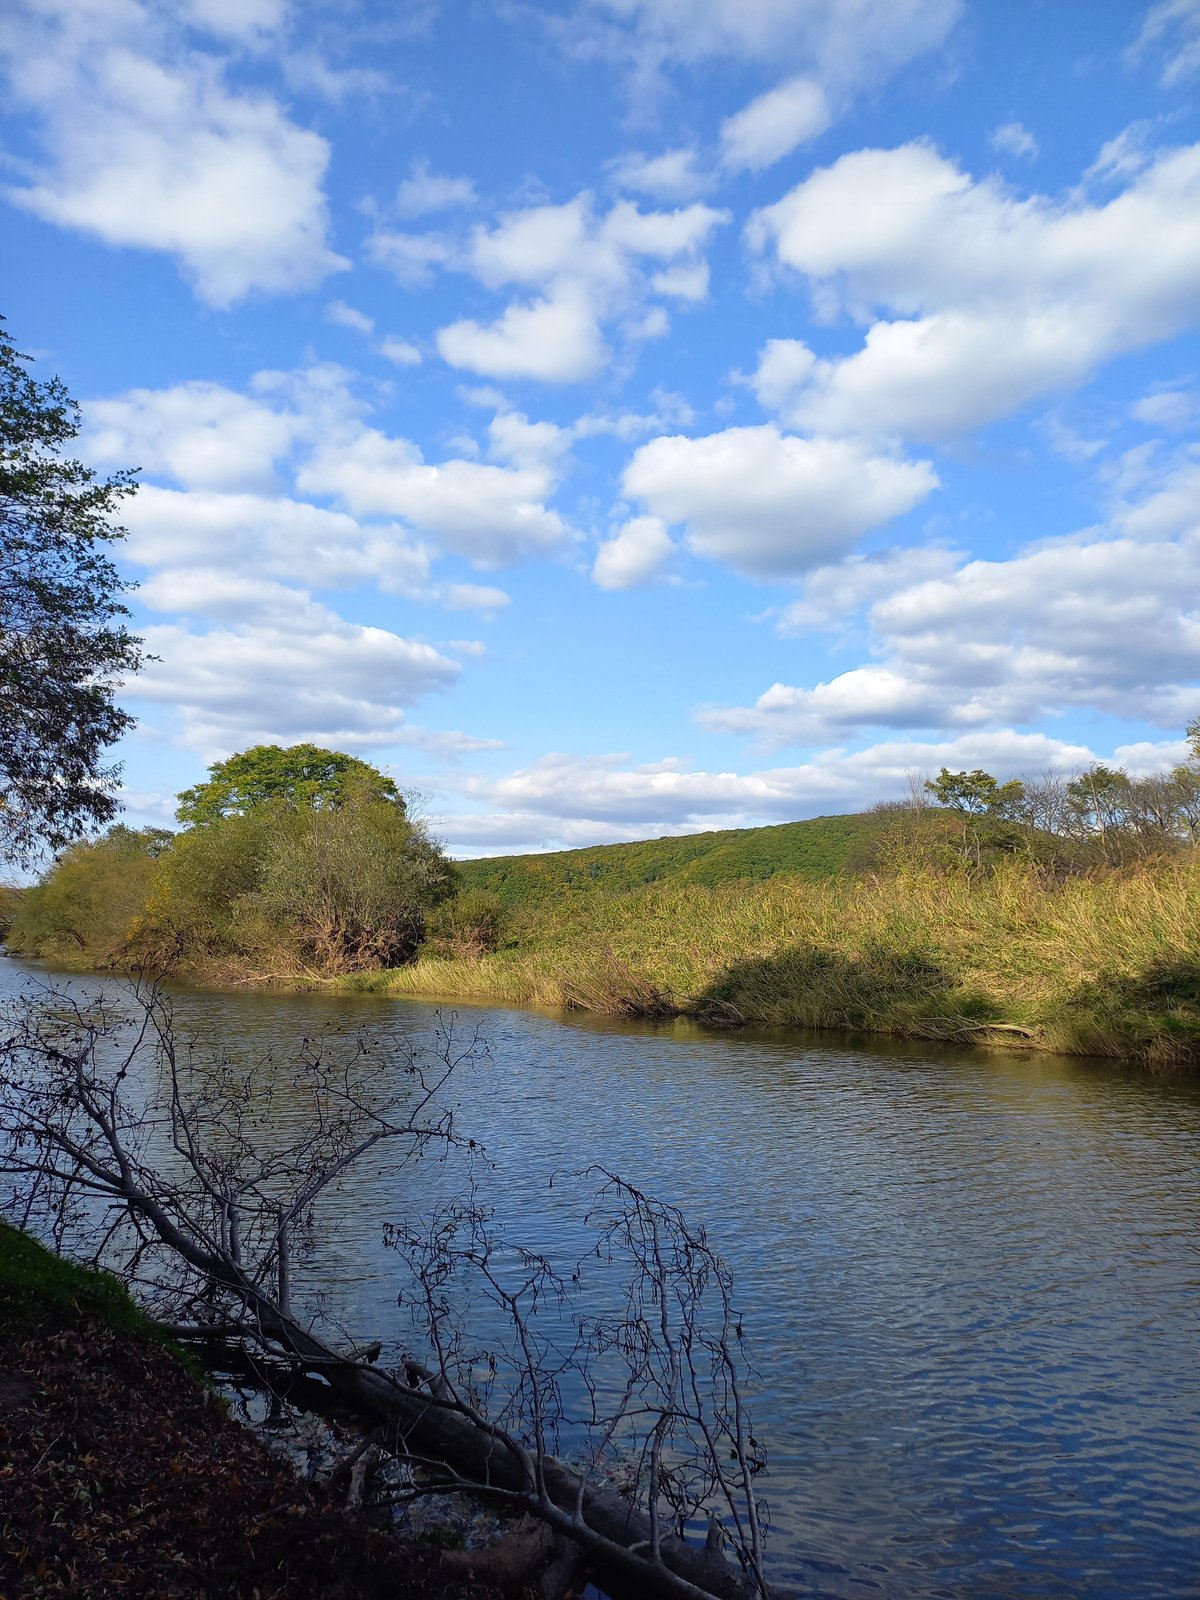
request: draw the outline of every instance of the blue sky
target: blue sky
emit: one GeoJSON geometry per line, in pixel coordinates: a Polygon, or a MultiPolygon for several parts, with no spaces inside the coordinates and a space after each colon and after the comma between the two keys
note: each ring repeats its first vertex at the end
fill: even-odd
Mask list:
{"type": "Polygon", "coordinates": [[[360,753],[424,794],[434,829],[456,855],[550,848],[847,811],[905,792],[909,774],[980,765],[1004,777],[1112,759],[1143,771],[1180,759],[1200,677],[1200,0],[1070,6],[1045,0],[576,0],[547,4],[262,0],[15,0],[1,20],[3,309],[12,337],[84,402],[86,458],[143,470],[121,558],[153,661],[123,696],[140,723],[121,747],[130,820],[162,822],[209,762],[253,743],[311,740],[360,753]]]}

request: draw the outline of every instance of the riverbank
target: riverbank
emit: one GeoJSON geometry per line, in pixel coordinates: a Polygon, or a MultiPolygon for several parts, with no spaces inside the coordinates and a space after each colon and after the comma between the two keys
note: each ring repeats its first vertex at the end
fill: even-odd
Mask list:
{"type": "Polygon", "coordinates": [[[1057,880],[1033,867],[1012,862],[977,880],[928,872],[814,882],[783,878],[716,885],[652,884],[622,892],[580,891],[513,910],[505,949],[476,958],[422,958],[408,967],[340,979],[338,988],[416,997],[575,1008],[606,1015],[657,1017],[685,1014],[713,1024],[817,1028],[1135,1060],[1162,1070],[1200,1066],[1200,863],[1194,855],[1129,873],[1057,880]]]}
{"type": "Polygon", "coordinates": [[[435,1550],[405,1545],[319,1499],[249,1431],[231,1419],[216,1393],[198,1382],[149,1325],[116,1279],[66,1263],[25,1236],[0,1223],[0,1502],[4,1506],[0,1561],[0,1593],[11,1600],[104,1595],[109,1600],[339,1600],[426,1600],[463,1594],[435,1550]]]}

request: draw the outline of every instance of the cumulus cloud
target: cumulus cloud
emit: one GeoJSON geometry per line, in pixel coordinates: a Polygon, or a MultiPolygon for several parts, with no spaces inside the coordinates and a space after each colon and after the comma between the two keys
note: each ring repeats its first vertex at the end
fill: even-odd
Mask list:
{"type": "Polygon", "coordinates": [[[178,623],[145,629],[147,647],[154,657],[136,681],[136,698],[179,707],[187,746],[220,755],[256,742],[311,742],[342,749],[378,748],[397,741],[407,728],[405,708],[430,692],[451,686],[459,672],[457,664],[429,645],[381,629],[350,623],[296,591],[279,592],[281,585],[262,597],[264,605],[253,623],[220,625],[198,633],[178,623]]]}
{"type": "Polygon", "coordinates": [[[1200,535],[1195,480],[1181,479],[1116,516],[1121,536],[1069,539],[1042,544],[1007,561],[975,560],[903,585],[875,600],[868,614],[877,660],[810,687],[775,683],[748,707],[708,708],[700,715],[704,727],[749,736],[766,745],[813,745],[882,727],[960,729],[1027,725],[1077,707],[1166,726],[1181,725],[1193,714],[1200,669],[1200,535]],[[1176,539],[1156,536],[1188,513],[1188,531],[1176,539]]]}
{"type": "Polygon", "coordinates": [[[622,526],[615,535],[600,545],[593,565],[592,576],[599,587],[609,590],[620,590],[643,586],[656,577],[665,563],[674,553],[675,547],[663,522],[657,517],[648,516],[631,519],[622,526]]]}
{"type": "Polygon", "coordinates": [[[707,272],[702,253],[714,229],[728,220],[728,214],[697,202],[674,210],[643,212],[634,202],[619,200],[603,215],[597,214],[592,196],[587,191],[562,204],[529,207],[507,214],[493,227],[476,227],[461,263],[489,289],[540,290],[535,300],[513,300],[492,323],[461,319],[438,333],[438,348],[448,364],[498,378],[532,378],[552,382],[575,382],[594,375],[608,359],[601,324],[621,317],[628,338],[646,338],[666,330],[662,307],[646,306],[646,296],[654,291],[678,298],[701,299],[707,288],[707,272]]]}
{"type": "Polygon", "coordinates": [[[625,496],[643,502],[667,524],[685,526],[687,546],[697,555],[726,564],[755,578],[794,576],[844,554],[865,533],[915,508],[938,484],[932,465],[874,453],[859,441],[789,436],[770,426],[732,429],[702,438],[663,436],[639,448],[626,469],[623,482],[625,496]]]}
{"type": "MultiPolygon", "coordinates": [[[[844,358],[818,359],[790,340],[791,393],[760,368],[760,385],[788,425],[841,433],[865,430],[933,440],[1000,417],[1041,393],[1076,385],[1108,357],[1173,335],[1200,320],[1200,145],[1164,152],[1121,193],[1099,206],[1075,193],[1062,201],[1014,198],[993,179],[976,182],[926,144],[854,152],[812,175],[777,203],[756,213],[748,227],[751,244],[812,282],[819,309],[871,323],[860,351],[844,358]],[[879,307],[893,319],[870,321],[879,307]]],[[[770,356],[778,371],[782,344],[770,356]]]]}
{"type": "Polygon", "coordinates": [[[1183,432],[1190,428],[1200,414],[1200,406],[1194,393],[1178,388],[1163,388],[1151,391],[1133,404],[1131,414],[1135,419],[1155,428],[1160,428],[1169,432],[1183,432]]]}
{"type": "Polygon", "coordinates": [[[725,165],[736,170],[761,170],[773,164],[825,130],[831,123],[830,107],[821,86],[804,76],[785,82],[753,101],[741,111],[723,121],[720,132],[722,156],[725,165]]]}
{"type": "Polygon", "coordinates": [[[342,588],[373,580],[394,592],[420,595],[429,590],[431,550],[413,542],[406,530],[394,524],[365,526],[348,514],[289,497],[177,490],[146,484],[123,513],[129,532],[126,548],[130,559],[151,569],[206,568],[218,563],[226,573],[292,579],[317,587],[342,588]]]}
{"type": "Polygon", "coordinates": [[[322,442],[299,470],[296,483],[305,492],[336,495],[356,514],[398,517],[482,568],[509,565],[532,556],[556,553],[573,537],[570,527],[544,501],[557,484],[556,468],[543,457],[514,467],[454,458],[439,465],[427,463],[416,445],[367,427],[322,442]]]}
{"type": "Polygon", "coordinates": [[[455,243],[442,233],[414,233],[380,227],[367,240],[368,260],[385,269],[403,285],[412,288],[424,286],[432,280],[436,269],[453,265],[457,256],[455,243]]]}
{"type": "Polygon", "coordinates": [[[187,0],[186,10],[188,19],[192,24],[217,36],[240,42],[255,42],[279,28],[287,15],[287,0],[187,0]]]}
{"type": "Polygon", "coordinates": [[[961,563],[961,555],[942,546],[920,546],[883,550],[866,556],[854,554],[839,562],[807,574],[802,598],[774,613],[777,632],[784,636],[801,634],[814,629],[838,629],[848,627],[866,607],[895,592],[925,581],[949,576],[961,563]]]}
{"type": "Polygon", "coordinates": [[[118,464],[133,460],[149,473],[166,473],[186,487],[205,489],[260,489],[274,486],[277,462],[289,452],[297,433],[300,419],[218,384],[194,380],[163,390],[134,389],[118,397],[90,401],[86,406],[87,442],[90,456],[97,461],[118,464]]]}
{"type": "Polygon", "coordinates": [[[379,343],[379,353],[395,365],[402,367],[419,365],[423,359],[420,350],[410,342],[395,336],[386,336],[379,343]]]}
{"type": "MultiPolygon", "coordinates": [[[[0,39],[12,97],[40,117],[46,159],[30,181],[7,186],[10,200],[47,221],[93,235],[109,244],[161,251],[176,257],[204,301],[225,308],[251,292],[284,293],[309,288],[349,264],[331,250],[323,184],[330,148],[321,136],[294,123],[268,94],[236,92],[225,83],[218,61],[208,53],[183,49],[160,36],[156,18],[131,0],[95,11],[54,0],[42,7],[22,6],[0,39]]],[[[213,1],[212,17],[228,14],[213,1]]]]}
{"type": "Polygon", "coordinates": [[[89,452],[99,462],[140,460],[150,473],[172,477],[180,488],[146,483],[126,511],[129,556],[146,567],[174,569],[228,562],[232,571],[264,577],[291,577],[318,587],[344,587],[370,580],[393,592],[463,607],[474,592],[485,599],[477,608],[491,613],[508,600],[498,590],[435,582],[429,569],[438,547],[488,568],[557,553],[575,538],[574,532],[548,504],[567,468],[572,432],[507,410],[488,426],[489,462],[460,457],[428,463],[417,445],[366,425],[341,368],[319,367],[300,374],[258,374],[252,397],[218,385],[193,383],[158,391],[138,390],[87,406],[89,452]],[[280,492],[285,465],[295,493],[280,492]],[[340,509],[314,503],[313,497],[340,501],[340,509]]]}
{"type": "Polygon", "coordinates": [[[1004,778],[1054,769],[1077,770],[1096,758],[1088,746],[1043,735],[1001,730],[968,733],[946,740],[890,739],[856,751],[830,748],[803,764],[739,772],[695,770],[679,758],[635,765],[622,755],[580,756],[554,753],[497,779],[471,778],[461,788],[467,802],[484,802],[496,808],[491,816],[439,817],[439,830],[452,840],[489,845],[493,850],[537,844],[548,847],[723,827],[749,826],[859,808],[907,793],[909,773],[981,767],[1004,778]]]}
{"type": "Polygon", "coordinates": [[[438,350],[449,365],[498,378],[531,378],[554,383],[578,382],[595,375],[608,357],[595,312],[583,287],[564,282],[549,295],[530,302],[510,304],[499,318],[487,325],[467,318],[442,328],[437,335],[438,350]]]}
{"type": "Polygon", "coordinates": [[[374,331],[374,320],[362,312],[340,300],[334,300],[326,306],[325,314],[328,321],[337,326],[341,326],[369,337],[374,331]]]}

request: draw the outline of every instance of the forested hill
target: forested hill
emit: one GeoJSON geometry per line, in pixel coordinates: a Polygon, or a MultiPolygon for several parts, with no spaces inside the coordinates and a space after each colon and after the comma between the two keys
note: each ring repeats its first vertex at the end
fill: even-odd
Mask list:
{"type": "Polygon", "coordinates": [[[733,880],[763,880],[780,874],[821,880],[846,874],[867,860],[869,839],[877,819],[869,814],[847,814],[748,829],[717,831],[549,853],[492,857],[456,863],[464,890],[489,890],[508,905],[524,904],[572,889],[624,890],[662,879],[675,883],[713,885],[733,880]]]}

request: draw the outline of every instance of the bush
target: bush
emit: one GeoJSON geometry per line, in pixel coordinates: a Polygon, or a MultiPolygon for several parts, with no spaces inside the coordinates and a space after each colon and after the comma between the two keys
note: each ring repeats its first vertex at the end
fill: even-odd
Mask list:
{"type": "Polygon", "coordinates": [[[451,958],[477,958],[498,950],[509,920],[500,897],[488,891],[475,889],[462,891],[439,906],[429,919],[428,930],[429,941],[435,954],[451,958]]]}
{"type": "Polygon", "coordinates": [[[425,913],[452,892],[452,870],[441,851],[398,807],[364,795],[333,810],[295,812],[288,826],[277,830],[265,858],[255,909],[293,941],[299,959],[329,975],[404,964],[414,959],[425,932],[425,913]]]}
{"type": "Polygon", "coordinates": [[[425,912],[451,891],[453,871],[440,850],[400,808],[363,791],[336,808],[316,810],[275,801],[180,834],[161,862],[140,934],[139,948],[162,964],[175,958],[191,968],[233,967],[259,978],[304,972],[327,977],[379,966],[398,966],[412,959],[425,933],[425,912]]]}

